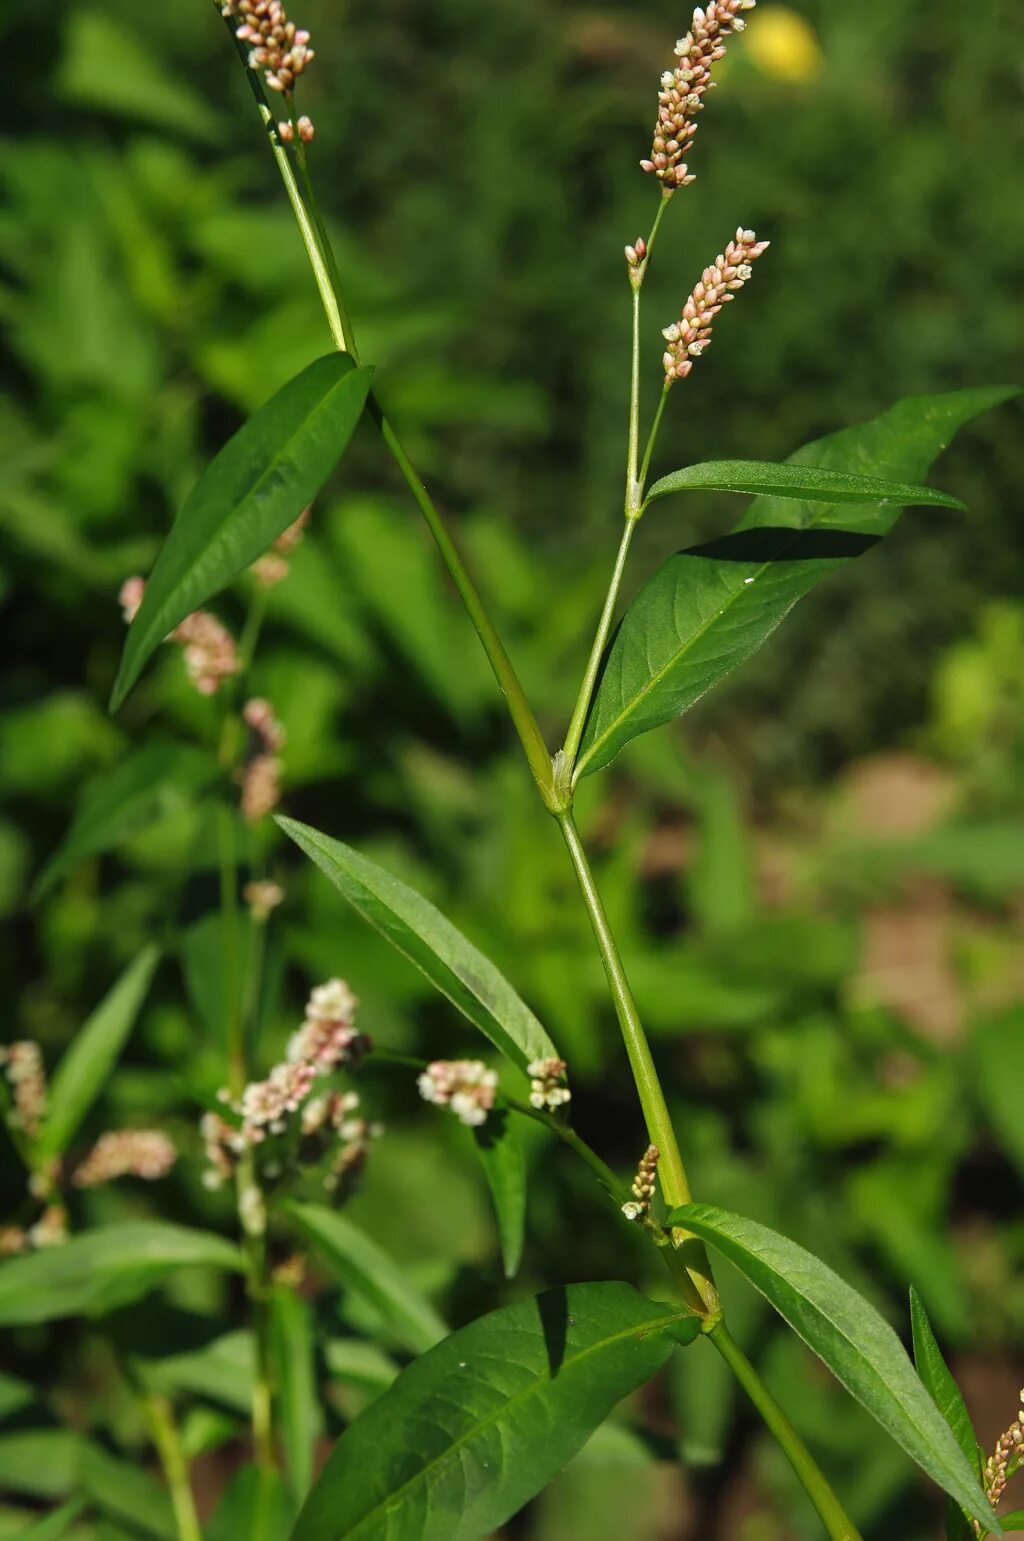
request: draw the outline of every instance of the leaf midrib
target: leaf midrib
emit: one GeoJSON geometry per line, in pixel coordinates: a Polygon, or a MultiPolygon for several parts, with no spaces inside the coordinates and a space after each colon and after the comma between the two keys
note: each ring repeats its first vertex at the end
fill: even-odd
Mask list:
{"type": "MultiPolygon", "coordinates": [[[[578,762],[573,780],[573,785],[584,773],[588,763],[621,723],[628,721],[632,714],[661,680],[703,637],[728,609],[744,595],[742,588],[728,598],[668,661],[631,700],[628,710],[622,710],[588,749],[578,762]]],[[[793,541],[783,542],[776,557],[761,564],[754,576],[754,582],[788,550],[793,541]]],[[[793,539],[815,527],[820,520],[816,519],[806,525],[793,530],[793,539]]]]}
{"type": "MultiPolygon", "coordinates": [[[[538,1376],[528,1385],[475,1424],[438,1455],[359,1519],[355,1528],[344,1533],[338,1541],[355,1541],[368,1522],[379,1514],[385,1514],[404,1493],[427,1479],[451,1461],[458,1451],[514,1408],[536,1394],[543,1386],[553,1384],[554,1377],[538,1376]]],[[[559,1374],[577,1366],[593,1354],[630,1338],[645,1336],[654,1331],[663,1332],[674,1322],[692,1319],[691,1313],[682,1311],[637,1327],[631,1327],[587,1347],[562,1363],[559,1374]]]]}

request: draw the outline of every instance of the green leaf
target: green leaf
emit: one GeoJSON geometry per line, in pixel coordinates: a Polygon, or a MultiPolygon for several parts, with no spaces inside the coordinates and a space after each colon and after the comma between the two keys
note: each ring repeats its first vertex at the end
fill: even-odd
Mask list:
{"type": "Polygon", "coordinates": [[[144,1470],[126,1460],[119,1459],[98,1445],[84,1440],[80,1450],[78,1484],[104,1511],[158,1541],[173,1541],[177,1534],[172,1508],[167,1495],[144,1470]]]}
{"type": "Polygon", "coordinates": [[[64,1054],[51,1081],[47,1117],[37,1146],[46,1157],[59,1156],[64,1152],[108,1078],[123,1049],[149,987],[159,956],[157,949],[150,946],[145,948],[127,968],[108,994],[87,1020],[64,1054]]]}
{"type": "MultiPolygon", "coordinates": [[[[606,766],[629,740],[680,715],[756,651],[799,600],[822,579],[874,545],[896,523],[898,507],[877,501],[836,511],[831,504],[818,501],[797,503],[774,497],[755,500],[732,535],[673,555],[639,592],[622,621],[608,651],[582,741],[576,777],[606,766]]],[[[994,388],[907,399],[874,421],[839,432],[796,451],[789,464],[845,472],[882,472],[901,481],[921,477],[963,424],[1018,393],[1010,388],[994,388]]]]}
{"type": "Polygon", "coordinates": [[[167,1394],[186,1392],[211,1399],[238,1413],[248,1415],[251,1409],[255,1354],[252,1336],[248,1331],[239,1330],[223,1334],[201,1347],[156,1358],[141,1357],[135,1361],[137,1371],[147,1386],[167,1394]]]}
{"type": "Polygon", "coordinates": [[[1000,1522],[1004,1531],[1008,1531],[1017,1532],[1024,1531],[1024,1510],[1017,1510],[1000,1516],[1000,1522]]]}
{"type": "Polygon", "coordinates": [[[1024,1092],[1024,1005],[1014,1005],[981,1023],[975,1028],[969,1047],[976,1092],[986,1119],[1018,1172],[1024,1173],[1024,1126],[1020,1114],[1024,1092]]]}
{"type": "Polygon", "coordinates": [[[580,1448],[620,1399],[650,1379],[670,1357],[674,1343],[668,1331],[681,1314],[647,1300],[626,1283],[575,1284],[493,1311],[456,1332],[412,1365],[344,1433],[298,1519],[291,1541],[474,1541],[500,1526],[542,1488],[580,1448]]]}
{"type": "Polygon", "coordinates": [[[138,612],[129,629],[111,700],[111,711],[120,707],[155,649],[183,619],[246,570],[299,515],[321,489],[346,448],[362,412],[372,376],[371,368],[355,368],[350,355],[333,353],[315,361],[278,391],[239,431],[218,454],[182,506],[156,562],[138,612]]]}
{"type": "Polygon", "coordinates": [[[332,1275],[347,1288],[372,1304],[383,1316],[400,1341],[414,1352],[420,1353],[434,1346],[447,1332],[446,1324],[426,1299],[415,1288],[402,1268],[369,1237],[343,1216],[325,1207],[288,1201],[280,1206],[296,1223],[332,1275]]]}
{"type": "Polygon", "coordinates": [[[752,1282],[847,1389],[927,1473],[969,1513],[998,1534],[997,1524],[972,1467],[916,1373],[897,1335],[874,1308],[821,1261],[789,1239],[757,1223],[713,1206],[690,1204],[672,1211],[668,1223],[682,1226],[714,1245],[752,1282]]]}
{"type": "Polygon", "coordinates": [[[141,1221],[130,1221],[79,1234],[62,1245],[11,1259],[0,1268],[0,1326],[55,1320],[81,1314],[100,1315],[142,1296],[178,1268],[203,1266],[240,1272],[242,1258],[235,1247],[215,1235],[170,1224],[141,1221]]]}
{"type": "Polygon", "coordinates": [[[20,1541],[59,1541],[81,1515],[86,1506],[85,1499],[73,1499],[20,1532],[20,1541]]]}
{"type": "Polygon", "coordinates": [[[512,1279],[517,1273],[523,1250],[526,1204],[526,1173],[524,1156],[518,1132],[508,1112],[502,1109],[494,1109],[483,1125],[473,1130],[474,1139],[493,1198],[506,1279],[512,1279]]]}
{"type": "Polygon", "coordinates": [[[433,983],[491,1042],[524,1071],[529,1062],[558,1054],[543,1027],[500,972],[427,900],[372,861],[347,846],[289,818],[279,817],[277,823],[328,877],[350,903],[433,983]]]}
{"type": "Polygon", "coordinates": [[[77,810],[66,836],[37,879],[31,896],[35,902],[75,865],[105,852],[187,803],[190,797],[218,773],[213,757],[191,746],[154,742],[90,784],[77,810]]]}
{"type": "Polygon", "coordinates": [[[945,1363],[918,1292],[910,1286],[910,1306],[914,1359],[918,1374],[949,1427],[972,1468],[978,1469],[978,1443],[971,1419],[960,1389],[945,1363]]]}
{"type": "Polygon", "coordinates": [[[899,508],[917,505],[939,506],[966,511],[966,505],[956,498],[937,490],[876,477],[858,475],[826,466],[752,461],[716,461],[692,465],[663,477],[651,487],[645,502],[678,491],[717,491],[770,496],[825,505],[852,504],[890,505],[899,508]]]}
{"type": "Polygon", "coordinates": [[[315,1370],[315,1343],[312,1316],[309,1304],[291,1289],[276,1287],[272,1292],[270,1302],[271,1343],[279,1403],[279,1417],[290,1489],[298,1504],[304,1499],[312,1483],[315,1445],[323,1430],[318,1400],[315,1370]]]}
{"type": "Polygon", "coordinates": [[[253,1465],[241,1469],[230,1483],[204,1532],[206,1541],[286,1541],[295,1510],[278,1473],[253,1465]]]}

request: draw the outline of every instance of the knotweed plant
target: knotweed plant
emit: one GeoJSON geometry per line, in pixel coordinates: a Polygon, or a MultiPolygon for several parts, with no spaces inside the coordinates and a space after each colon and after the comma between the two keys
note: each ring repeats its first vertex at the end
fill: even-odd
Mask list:
{"type": "MultiPolygon", "coordinates": [[[[280,0],[225,0],[221,8],[305,247],[332,346],[267,401],[222,450],[188,497],[148,577],[127,573],[119,596],[128,630],[111,706],[119,709],[158,650],[216,713],[217,847],[221,910],[217,965],[225,1027],[222,1063],[189,1132],[119,1127],[79,1150],[77,1133],[124,1047],[157,961],[150,948],[110,991],[49,1079],[37,1044],[13,1042],[0,1065],[12,1137],[27,1170],[24,1212],[1,1229],[0,1317],[11,1324],[111,1312],[191,1264],[240,1277],[254,1352],[246,1370],[254,1466],[234,1486],[229,1535],[277,1541],[472,1541],[505,1524],[563,1467],[615,1406],[703,1336],[717,1350],[778,1442],[833,1541],[854,1541],[858,1532],[824,1474],[731,1331],[716,1288],[714,1257],[725,1257],[948,1496],[951,1537],[1002,1534],[995,1510],[1024,1447],[1018,1418],[986,1460],[916,1295],[911,1297],[914,1361],[874,1307],[808,1251],[743,1215],[702,1203],[686,1166],[687,1129],[677,1127],[573,809],[579,781],[604,769],[633,737],[677,719],[757,650],[805,592],[883,537],[906,505],[962,506],[921,482],[956,430],[1013,393],[978,388],[903,401],[879,418],[798,449],[786,463],[701,460],[651,480],[654,452],[676,442],[675,415],[733,301],[751,285],[746,322],[757,339],[756,277],[770,244],[738,220],[688,291],[681,280],[676,314],[647,317],[641,302],[663,223],[695,177],[690,165],[720,59],[750,21],[756,0],[716,0],[695,11],[660,80],[652,145],[640,164],[653,193],[650,230],[626,244],[622,295],[632,314],[632,357],[623,360],[625,469],[619,544],[575,695],[560,744],[549,744],[442,512],[375,393],[313,186],[314,126],[297,104],[316,49],[280,0]],[[617,1171],[575,1129],[579,1097],[559,1021],[541,1021],[505,976],[434,905],[386,869],[333,837],[281,815],[289,703],[253,694],[248,680],[269,589],[295,579],[288,566],[321,492],[364,414],[402,477],[481,643],[537,792],[537,819],[554,819],[591,929],[623,1040],[606,1073],[636,1082],[633,1170],[617,1171]],[[370,1065],[401,1078],[449,1127],[466,1126],[492,1190],[505,1272],[515,1275],[522,1246],[526,1190],[520,1138],[527,1123],[551,1140],[554,1159],[581,1162],[607,1198],[607,1227],[630,1229],[666,1273],[658,1300],[615,1278],[552,1286],[449,1331],[430,1302],[342,1212],[385,1135],[361,1076],[370,1065]],[[442,1040],[429,1063],[408,1058],[379,1039],[342,976],[308,983],[308,1003],[275,1063],[253,1061],[268,932],[288,919],[289,897],[268,857],[274,820],[348,903],[421,972],[483,1038],[477,1058],[442,1040]],[[318,1408],[311,1261],[388,1322],[411,1362],[343,1434],[314,1482],[318,1408]],[[235,1239],[149,1220],[75,1231],[71,1199],[111,1183],[157,1183],[184,1165],[232,1206],[235,1239]],[[637,524],[665,499],[693,492],[753,495],[735,530],[670,555],[620,615],[619,594],[637,524]],[[249,618],[237,637],[209,606],[231,584],[245,584],[249,618]],[[641,390],[655,377],[653,411],[641,390]]],[[[146,1409],[182,1541],[201,1536],[188,1470],[196,1440],[181,1433],[168,1386],[126,1358],[123,1373],[146,1409]]],[[[179,752],[157,743],[83,809],[39,883],[45,889],[102,846],[102,832],[179,752]]],[[[181,775],[197,773],[183,748],[181,775]]]]}

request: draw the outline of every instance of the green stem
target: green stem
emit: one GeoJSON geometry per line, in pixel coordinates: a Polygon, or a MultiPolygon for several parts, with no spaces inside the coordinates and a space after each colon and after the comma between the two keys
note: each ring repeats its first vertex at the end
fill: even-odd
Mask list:
{"type": "Polygon", "coordinates": [[[627,519],[635,518],[639,509],[641,494],[638,477],[640,395],[640,306],[641,276],[631,274],[632,304],[631,349],[631,377],[626,479],[624,510],[627,519]]]}
{"type": "MultiPolygon", "coordinates": [[[[650,1138],[659,1151],[658,1174],[662,1193],[669,1210],[691,1201],[691,1195],[685,1169],[660,1080],[588,858],[569,810],[557,816],[590,920],[615,1007],[650,1138]]],[[[681,1229],[675,1233],[689,1275],[700,1296],[707,1316],[714,1317],[719,1308],[704,1244],[681,1229]]]]}
{"type": "Polygon", "coordinates": [[[179,1541],[203,1541],[190,1483],[188,1471],[172,1406],[166,1398],[155,1394],[145,1394],[143,1404],[170,1497],[179,1541]]]}
{"type": "Polygon", "coordinates": [[[266,1241],[266,1214],[263,1194],[257,1181],[251,1149],[240,1160],[236,1176],[236,1189],[239,1214],[243,1232],[243,1249],[246,1266],[246,1288],[252,1320],[255,1345],[255,1360],[251,1407],[254,1452],[256,1463],[263,1471],[274,1472],[278,1467],[273,1424],[273,1377],[269,1322],[266,1241]]]}
{"type": "Polygon", "coordinates": [[[235,812],[228,804],[219,803],[216,810],[217,826],[225,1002],[225,1041],[230,1091],[237,1097],[245,1083],[246,1070],[242,1023],[239,1008],[239,970],[240,964],[238,934],[237,876],[234,821],[235,812]]]}
{"type": "Polygon", "coordinates": [[[642,500],[645,491],[651,460],[669,395],[670,386],[666,383],[663,389],[648,438],[644,453],[639,475],[640,489],[640,495],[642,500]]]}
{"type": "Polygon", "coordinates": [[[575,764],[598,675],[602,658],[614,617],[616,603],[636,522],[634,518],[626,517],[618,553],[584,675],[562,751],[565,774],[570,774],[575,764]]]}
{"type": "Polygon", "coordinates": [[[825,1476],[767,1387],[726,1328],[724,1322],[719,1322],[706,1334],[732,1371],[784,1452],[821,1519],[832,1541],[861,1541],[860,1534],[842,1508],[825,1476]]]}

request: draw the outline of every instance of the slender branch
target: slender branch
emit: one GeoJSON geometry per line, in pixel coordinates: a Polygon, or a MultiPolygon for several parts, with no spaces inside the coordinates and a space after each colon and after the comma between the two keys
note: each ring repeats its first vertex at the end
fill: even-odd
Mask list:
{"type": "MultiPolygon", "coordinates": [[[[609,985],[651,1141],[659,1149],[658,1175],[665,1202],[670,1209],[691,1201],[689,1183],[660,1080],[588,858],[570,812],[564,812],[558,819],[577,877],[609,985]]],[[[703,1302],[705,1315],[712,1319],[720,1309],[704,1244],[681,1229],[673,1233],[691,1279],[703,1302]]]]}
{"type": "MultiPolygon", "coordinates": [[[[644,496],[651,460],[667,403],[669,391],[669,387],[666,383],[663,389],[648,438],[643,457],[639,476],[641,501],[644,496]]],[[[641,513],[644,508],[641,502],[641,513]]]]}
{"type": "Polygon", "coordinates": [[[643,269],[630,272],[632,311],[631,338],[631,376],[626,481],[624,512],[627,519],[635,518],[639,508],[641,493],[638,478],[640,397],[640,300],[643,269]]]}
{"type": "Polygon", "coordinates": [[[150,1393],[143,1395],[142,1401],[171,1501],[179,1541],[202,1541],[202,1535],[191,1488],[188,1471],[172,1406],[167,1398],[150,1393]]]}
{"type": "Polygon", "coordinates": [[[636,522],[633,518],[626,517],[618,553],[584,675],[562,751],[567,772],[571,773],[579,750],[604,651],[612,625],[619,591],[636,522]]]}
{"type": "Polygon", "coordinates": [[[823,1523],[831,1541],[862,1541],[860,1534],[843,1509],[825,1476],[770,1391],[721,1320],[706,1334],[732,1371],[784,1452],[823,1523]]]}

